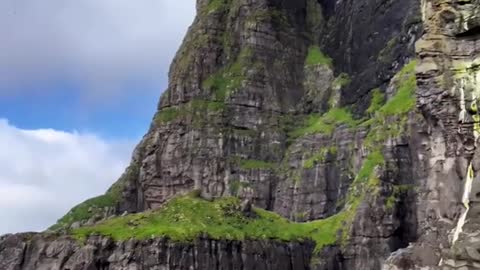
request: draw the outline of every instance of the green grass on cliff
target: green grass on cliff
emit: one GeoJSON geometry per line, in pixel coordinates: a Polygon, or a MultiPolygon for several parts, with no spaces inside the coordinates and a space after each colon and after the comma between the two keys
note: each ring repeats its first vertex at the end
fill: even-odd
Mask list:
{"type": "Polygon", "coordinates": [[[376,167],[385,165],[385,160],[383,155],[380,150],[376,150],[369,154],[366,158],[364,162],[362,167],[358,173],[356,177],[358,181],[365,182],[369,180],[373,174],[376,167]]]}
{"type": "Polygon", "coordinates": [[[287,29],[290,25],[288,19],[288,17],[284,10],[279,9],[272,7],[268,8],[270,9],[260,9],[253,12],[247,19],[247,23],[254,24],[261,22],[270,22],[279,27],[282,29],[287,29]]]}
{"type": "Polygon", "coordinates": [[[101,211],[102,208],[109,207],[114,207],[118,201],[118,195],[107,192],[106,194],[90,199],[84,202],[73,208],[63,217],[54,225],[49,228],[51,230],[55,230],[64,228],[68,228],[72,224],[78,221],[85,221],[91,218],[97,211],[101,211]]]}
{"type": "MultiPolygon", "coordinates": [[[[416,100],[415,96],[416,82],[415,70],[416,62],[413,61],[404,66],[396,76],[395,82],[397,90],[396,94],[385,103],[383,95],[378,88],[374,90],[370,107],[367,112],[371,118],[361,124],[370,127],[363,145],[369,153],[364,160],[362,165],[350,189],[348,196],[351,205],[355,205],[362,201],[367,194],[376,194],[378,187],[382,184],[376,169],[385,167],[385,159],[382,152],[382,149],[388,139],[400,137],[405,131],[405,127],[408,119],[408,115],[415,107],[416,100]]],[[[398,196],[405,192],[406,188],[400,187],[394,187],[394,193],[387,199],[386,204],[387,209],[393,207],[398,196]]]]}
{"type": "Polygon", "coordinates": [[[394,51],[395,47],[399,42],[399,37],[397,36],[395,36],[387,42],[385,46],[380,52],[378,55],[377,60],[386,63],[390,63],[393,61],[392,57],[393,55],[392,54],[394,51]]]}
{"type": "Polygon", "coordinates": [[[212,90],[216,100],[222,102],[234,91],[240,88],[242,84],[246,79],[245,72],[247,68],[253,67],[257,64],[252,62],[252,55],[253,51],[249,48],[244,48],[239,54],[235,62],[229,65],[217,72],[208,77],[202,84],[202,87],[206,89],[212,90]]]}
{"type": "Polygon", "coordinates": [[[155,117],[155,119],[154,119],[157,124],[162,124],[171,122],[178,118],[181,113],[179,109],[177,108],[172,108],[165,108],[160,111],[155,117]]]}
{"type": "Polygon", "coordinates": [[[315,240],[318,250],[325,246],[336,243],[338,233],[347,217],[347,212],[322,220],[305,223],[297,223],[291,222],[275,213],[255,208],[255,217],[245,216],[240,210],[240,200],[232,197],[219,199],[211,202],[192,196],[182,196],[172,200],[159,210],[110,219],[92,227],[83,227],[72,231],[72,235],[79,240],[84,240],[90,235],[102,235],[109,236],[116,240],[139,239],[148,239],[154,237],[167,237],[175,241],[191,241],[202,235],[207,235],[213,239],[236,240],[242,240],[246,239],[257,240],[268,239],[282,241],[292,241],[310,239],[315,240]]]}
{"type": "Polygon", "coordinates": [[[342,125],[346,125],[350,127],[354,127],[358,124],[358,120],[354,120],[350,112],[345,108],[333,108],[324,114],[320,115],[315,114],[308,116],[305,121],[303,126],[290,132],[289,136],[295,138],[307,135],[316,134],[325,134],[329,135],[333,133],[336,127],[342,125]]]}
{"type": "MultiPolygon", "coordinates": [[[[240,200],[235,198],[223,198],[212,202],[191,196],[178,197],[172,200],[159,210],[110,219],[92,227],[82,227],[71,232],[74,237],[81,240],[96,234],[109,236],[117,240],[138,239],[148,239],[154,237],[167,237],[175,241],[191,241],[204,234],[214,239],[241,240],[248,239],[257,240],[268,239],[282,241],[291,241],[309,239],[315,240],[317,252],[325,246],[347,242],[351,226],[359,206],[370,193],[374,194],[381,182],[378,176],[378,169],[385,166],[385,159],[382,153],[382,147],[388,138],[397,136],[403,131],[407,114],[414,108],[416,80],[414,71],[415,61],[405,66],[398,74],[397,93],[384,104],[384,98],[379,91],[373,95],[371,108],[368,112],[372,119],[365,122],[370,128],[364,145],[368,153],[353,182],[345,199],[345,207],[341,212],[326,219],[302,223],[292,222],[272,212],[255,208],[255,217],[246,216],[239,210],[240,200]]],[[[359,124],[346,108],[335,108],[322,115],[312,115],[306,120],[305,125],[291,134],[296,137],[316,133],[332,133],[338,125],[347,125],[353,127],[359,124]]],[[[410,187],[398,186],[386,202],[386,206],[392,208],[398,197],[410,187]]],[[[311,167],[325,157],[326,153],[321,151],[310,158],[305,168],[311,167]]],[[[244,166],[253,168],[270,166],[270,164],[254,160],[245,161],[244,166]]],[[[234,189],[238,189],[242,183],[238,182],[234,189]]]]}
{"type": "MultiPolygon", "coordinates": [[[[371,105],[366,111],[370,119],[355,120],[350,112],[347,108],[333,108],[322,115],[314,114],[308,116],[300,127],[290,131],[289,136],[291,139],[313,134],[332,134],[338,126],[345,125],[349,127],[355,127],[359,125],[369,126],[379,131],[369,137],[377,136],[376,142],[384,141],[388,136],[393,137],[399,135],[401,128],[405,123],[406,115],[415,108],[416,101],[415,92],[417,83],[415,73],[416,61],[411,61],[400,70],[396,76],[396,86],[397,90],[396,94],[385,103],[385,98],[378,88],[373,90],[371,105]],[[398,121],[389,122],[385,120],[390,117],[395,117],[402,118],[398,121]]],[[[339,80],[344,84],[350,83],[347,75],[342,75],[339,80]]]]}
{"type": "Polygon", "coordinates": [[[342,88],[350,84],[351,83],[351,79],[347,73],[341,73],[338,77],[337,76],[333,82],[333,86],[336,88],[342,88]]]}
{"type": "Polygon", "coordinates": [[[415,109],[416,99],[415,92],[417,85],[416,77],[415,73],[416,61],[411,61],[400,70],[396,77],[395,85],[397,89],[396,94],[392,97],[383,105],[382,105],[384,97],[379,90],[374,90],[371,104],[367,112],[372,117],[367,121],[361,124],[370,128],[364,144],[369,147],[373,147],[377,145],[381,145],[388,139],[398,137],[405,131],[405,126],[407,122],[409,113],[415,109]]]}
{"type": "MultiPolygon", "coordinates": [[[[346,243],[349,236],[349,230],[359,206],[370,193],[374,195],[379,191],[379,187],[382,183],[380,179],[381,169],[386,165],[382,149],[388,139],[400,136],[404,132],[408,115],[415,107],[415,95],[416,83],[415,70],[416,62],[412,61],[403,67],[394,80],[397,92],[387,102],[379,89],[374,90],[370,108],[366,111],[371,118],[358,121],[354,120],[346,109],[338,108],[332,110],[321,116],[310,116],[305,126],[291,133],[295,136],[301,136],[316,133],[332,133],[337,126],[344,124],[353,127],[360,124],[369,127],[364,146],[368,152],[346,196],[344,210],[335,217],[340,219],[343,232],[340,236],[340,243],[346,243]]],[[[323,150],[313,156],[304,163],[304,169],[312,168],[317,162],[324,160],[327,151],[323,150]]],[[[394,187],[394,192],[386,202],[386,208],[392,208],[399,196],[404,193],[407,188],[401,187],[394,187]]],[[[332,235],[324,235],[323,239],[336,236],[332,235]]],[[[330,232],[338,231],[338,227],[330,232]]]]}
{"type": "Polygon", "coordinates": [[[333,67],[333,63],[332,59],[327,56],[322,52],[318,46],[311,46],[308,51],[307,57],[305,61],[305,65],[307,66],[320,65],[325,65],[331,67],[333,67]]]}
{"type": "Polygon", "coordinates": [[[337,147],[335,146],[329,146],[331,147],[326,147],[321,149],[316,153],[304,162],[303,167],[305,169],[312,169],[317,163],[325,161],[325,160],[328,156],[329,155],[335,155],[337,152],[337,147]]]}
{"type": "Polygon", "coordinates": [[[201,122],[206,120],[205,116],[209,113],[217,113],[223,111],[225,108],[225,104],[222,102],[217,102],[205,100],[195,99],[187,103],[179,105],[175,107],[170,107],[161,109],[154,117],[154,123],[158,126],[170,123],[178,119],[190,117],[194,124],[201,122]]]}
{"type": "Polygon", "coordinates": [[[412,61],[403,67],[401,71],[397,74],[398,78],[397,87],[397,91],[396,95],[391,98],[379,111],[385,116],[390,116],[402,114],[407,113],[413,109],[416,103],[415,92],[417,84],[416,77],[415,73],[416,61],[412,61]]]}
{"type": "Polygon", "coordinates": [[[124,183],[129,179],[136,177],[138,174],[138,167],[134,164],[128,167],[126,171],[114,185],[103,195],[87,200],[71,209],[68,213],[57,221],[58,222],[48,229],[53,230],[67,229],[74,223],[80,221],[86,221],[98,214],[102,214],[106,208],[112,207],[116,207],[121,198],[121,194],[123,187],[124,183]]]}
{"type": "Polygon", "coordinates": [[[208,4],[206,6],[203,11],[204,12],[209,13],[222,11],[228,8],[231,2],[231,0],[209,0],[208,4]]]}
{"type": "Polygon", "coordinates": [[[371,104],[367,110],[368,115],[370,116],[374,116],[375,113],[380,110],[380,109],[384,104],[385,100],[385,96],[384,95],[379,88],[377,88],[372,90],[371,104]]]}

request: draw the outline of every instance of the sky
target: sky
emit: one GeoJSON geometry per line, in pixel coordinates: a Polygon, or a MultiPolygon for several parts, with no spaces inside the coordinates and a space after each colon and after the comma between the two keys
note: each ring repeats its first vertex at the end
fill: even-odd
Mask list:
{"type": "Polygon", "coordinates": [[[119,177],[129,162],[133,148],[147,130],[161,94],[167,87],[167,75],[170,63],[194,17],[196,0],[0,0],[0,223],[0,234],[28,231],[41,231],[51,225],[72,207],[88,198],[101,194],[119,177]]]}

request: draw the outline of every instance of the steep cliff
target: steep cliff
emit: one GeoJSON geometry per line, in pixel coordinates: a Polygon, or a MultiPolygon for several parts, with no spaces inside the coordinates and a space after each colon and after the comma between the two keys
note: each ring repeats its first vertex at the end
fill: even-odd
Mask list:
{"type": "Polygon", "coordinates": [[[478,235],[477,203],[479,199],[478,154],[477,146],[479,131],[478,98],[479,94],[478,75],[479,37],[479,1],[439,1],[423,0],[421,4],[422,16],[425,32],[416,45],[418,62],[417,71],[418,86],[417,91],[417,106],[425,118],[427,125],[427,132],[421,135],[425,152],[417,149],[418,155],[425,159],[425,175],[417,180],[420,189],[417,193],[417,204],[423,213],[417,221],[422,231],[418,240],[407,248],[394,253],[388,261],[386,269],[438,269],[472,269],[479,269],[478,235]]]}
{"type": "Polygon", "coordinates": [[[134,152],[131,164],[120,179],[105,195],[89,200],[73,209],[46,233],[10,235],[0,238],[0,269],[314,269],[319,270],[480,269],[480,239],[476,214],[480,208],[479,150],[476,145],[480,133],[478,105],[480,94],[479,78],[480,0],[341,0],[197,0],[197,16],[171,66],[169,86],[161,98],[150,129],[134,152]]]}

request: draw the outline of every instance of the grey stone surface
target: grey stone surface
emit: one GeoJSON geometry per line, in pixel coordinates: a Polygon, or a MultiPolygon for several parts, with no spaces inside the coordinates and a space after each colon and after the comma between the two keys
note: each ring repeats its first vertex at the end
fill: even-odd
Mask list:
{"type": "Polygon", "coordinates": [[[174,243],[164,239],[154,239],[143,241],[130,240],[123,242],[114,242],[108,238],[92,237],[85,244],[81,244],[77,241],[64,237],[29,234],[7,235],[2,237],[0,245],[0,269],[5,270],[35,269],[42,270],[101,270],[105,269],[118,270],[151,269],[249,269],[276,269],[283,270],[308,269],[313,245],[309,243],[286,243],[251,241],[236,242],[232,241],[214,241],[200,238],[192,243],[174,243]]]}
{"type": "Polygon", "coordinates": [[[106,209],[101,215],[72,224],[77,227],[95,223],[114,214],[119,215],[159,208],[170,198],[196,190],[206,199],[228,196],[240,196],[246,212],[252,205],[276,212],[293,221],[302,222],[330,218],[343,213],[351,206],[345,201],[353,194],[361,197],[358,207],[341,229],[338,243],[314,252],[312,243],[280,243],[272,241],[214,241],[204,237],[192,243],[174,243],[165,239],[119,242],[99,237],[91,237],[86,245],[80,245],[65,235],[35,234],[6,235],[0,238],[0,270],[64,269],[255,269],[374,270],[425,270],[480,269],[480,202],[478,133],[480,117],[478,113],[480,50],[480,1],[474,0],[345,0],[341,1],[319,0],[225,0],[220,8],[212,10],[208,0],[197,0],[198,14],[171,66],[169,86],[161,99],[150,129],[134,152],[131,166],[121,181],[121,198],[115,207],[106,209]],[[387,136],[378,146],[386,162],[373,171],[378,183],[364,195],[354,182],[372,147],[366,139],[372,127],[340,125],[330,133],[293,136],[289,133],[308,115],[326,113],[332,105],[349,107],[355,119],[368,118],[372,113],[367,111],[375,88],[379,88],[388,100],[395,96],[404,77],[395,75],[411,60],[416,60],[416,108],[405,116],[395,115],[384,118],[379,129],[396,128],[402,132],[387,136]],[[462,199],[468,174],[473,174],[466,221],[457,241],[453,242],[454,231],[465,209],[462,199]],[[332,60],[332,65],[304,65],[311,45],[318,45],[332,60]],[[339,86],[337,80],[342,72],[348,74],[351,83],[339,86]],[[307,166],[306,162],[314,155],[321,153],[320,157],[307,166]]]}

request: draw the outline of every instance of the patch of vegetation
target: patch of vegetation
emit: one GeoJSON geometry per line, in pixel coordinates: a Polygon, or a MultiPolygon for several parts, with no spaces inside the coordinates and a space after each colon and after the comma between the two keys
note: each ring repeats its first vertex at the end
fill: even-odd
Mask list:
{"type": "Polygon", "coordinates": [[[138,176],[139,170],[138,166],[134,165],[131,165],[117,182],[103,195],[87,200],[71,209],[68,213],[57,221],[57,223],[50,227],[49,230],[53,230],[68,229],[73,223],[81,221],[86,221],[98,214],[102,214],[104,212],[105,208],[116,207],[120,200],[124,184],[127,180],[138,176]]]}
{"type": "MultiPolygon", "coordinates": [[[[307,135],[316,134],[324,134],[331,135],[338,126],[345,125],[349,127],[364,126],[369,126],[371,129],[367,137],[367,141],[370,145],[383,142],[389,137],[394,137],[401,133],[406,121],[407,113],[413,110],[415,106],[416,100],[415,96],[416,82],[415,70],[416,62],[412,61],[403,68],[397,75],[397,93],[389,100],[385,104],[383,95],[379,89],[373,89],[371,104],[367,112],[371,118],[367,120],[355,120],[347,108],[334,108],[322,115],[314,114],[307,116],[302,126],[289,131],[289,137],[293,139],[307,135]],[[399,117],[399,120],[386,123],[386,119],[393,116],[399,117]]],[[[344,77],[343,81],[348,80],[344,77]]]]}
{"type": "Polygon", "coordinates": [[[346,209],[338,214],[322,220],[313,221],[305,224],[307,235],[311,235],[311,238],[316,242],[316,246],[315,251],[320,252],[324,247],[338,243],[339,241],[343,242],[350,229],[348,223],[352,221],[354,216],[354,213],[353,209],[346,209]]]}
{"type": "Polygon", "coordinates": [[[395,37],[388,41],[386,45],[380,52],[378,56],[378,60],[384,62],[391,61],[392,50],[394,49],[399,40],[398,41],[398,36],[395,36],[395,37]]]}
{"type": "Polygon", "coordinates": [[[385,160],[382,152],[381,151],[381,147],[376,147],[376,149],[367,156],[363,163],[362,167],[356,177],[355,182],[356,185],[361,184],[363,190],[367,190],[373,194],[377,194],[379,190],[380,184],[381,186],[381,181],[378,175],[375,171],[377,168],[381,168],[385,166],[385,160]]]}
{"type": "Polygon", "coordinates": [[[342,73],[337,77],[336,78],[333,83],[333,87],[339,89],[344,87],[350,84],[351,83],[351,79],[347,73],[342,73]]]}
{"type": "Polygon", "coordinates": [[[249,187],[250,185],[250,183],[248,182],[243,182],[239,180],[230,180],[229,187],[230,194],[233,196],[237,196],[239,191],[243,188],[249,187]]]}
{"type": "Polygon", "coordinates": [[[359,206],[365,198],[368,192],[375,192],[377,187],[380,185],[380,181],[374,169],[380,166],[384,166],[385,161],[383,155],[380,150],[375,150],[367,156],[363,163],[361,168],[350,187],[345,200],[345,205],[344,209],[340,214],[342,218],[343,226],[340,244],[346,244],[349,238],[349,232],[356,214],[359,206]]]}
{"type": "Polygon", "coordinates": [[[54,225],[49,229],[54,230],[67,227],[78,221],[84,221],[88,220],[94,216],[97,211],[101,211],[107,207],[114,207],[118,201],[118,197],[115,196],[115,194],[107,193],[106,194],[90,199],[76,206],[72,209],[54,225]]]}
{"type": "Polygon", "coordinates": [[[165,108],[158,112],[155,116],[155,117],[154,121],[158,124],[163,124],[171,122],[175,120],[181,113],[178,108],[172,107],[168,107],[170,108],[165,108]]]}
{"type": "Polygon", "coordinates": [[[336,146],[332,146],[330,147],[322,148],[322,149],[307,160],[304,162],[303,167],[305,169],[310,169],[314,168],[315,165],[321,162],[324,162],[328,155],[335,155],[337,152],[337,148],[336,146]]]}
{"type": "Polygon", "coordinates": [[[385,100],[385,96],[384,95],[379,88],[377,88],[372,90],[372,94],[371,103],[368,109],[367,108],[367,112],[372,118],[376,112],[380,110],[380,109],[384,104],[385,100]]]}
{"type": "Polygon", "coordinates": [[[188,32],[184,42],[179,49],[179,51],[174,60],[174,64],[173,69],[177,72],[183,76],[188,76],[187,71],[190,70],[190,66],[194,63],[195,53],[203,48],[209,47],[211,43],[217,43],[217,36],[201,31],[200,32],[198,28],[188,32]]]}
{"type": "Polygon", "coordinates": [[[201,121],[205,121],[205,117],[208,112],[222,112],[225,108],[225,103],[221,102],[210,101],[204,100],[195,99],[190,102],[173,107],[165,108],[161,110],[155,115],[154,119],[154,123],[159,126],[163,124],[167,124],[176,120],[189,116],[191,116],[196,122],[201,121]]]}
{"type": "Polygon", "coordinates": [[[290,26],[287,15],[285,12],[276,8],[270,7],[272,8],[266,9],[262,9],[255,12],[250,16],[247,19],[247,23],[256,24],[260,22],[272,22],[273,26],[278,26],[282,29],[286,29],[290,26]]]}
{"type": "MultiPolygon", "coordinates": [[[[280,117],[278,123],[282,131],[283,131],[287,134],[289,134],[298,128],[302,127],[299,125],[304,119],[302,116],[290,114],[289,115],[288,113],[281,116],[280,117]]],[[[293,140],[290,136],[287,140],[288,144],[292,143],[293,140]]]]}
{"type": "Polygon", "coordinates": [[[378,145],[371,153],[367,155],[367,156],[363,162],[362,166],[356,176],[353,184],[357,189],[366,187],[369,188],[380,182],[376,174],[374,169],[382,167],[385,165],[385,159],[381,150],[382,146],[378,145]]]}
{"type": "MultiPolygon", "coordinates": [[[[373,90],[371,105],[368,111],[371,118],[361,124],[370,128],[364,144],[369,153],[365,159],[350,188],[345,199],[340,203],[345,205],[343,210],[338,214],[327,219],[305,223],[311,226],[315,225],[323,228],[322,232],[311,236],[314,239],[320,238],[327,243],[340,243],[345,244],[348,240],[350,230],[359,206],[368,194],[376,193],[381,184],[377,169],[386,166],[382,150],[383,146],[388,138],[396,137],[403,132],[408,113],[414,108],[415,100],[414,93],[416,86],[416,81],[414,72],[415,62],[407,64],[397,75],[398,90],[396,95],[384,105],[384,98],[379,89],[373,90]]],[[[309,116],[304,126],[291,132],[292,136],[298,137],[303,135],[321,132],[325,133],[332,132],[337,125],[344,124],[354,127],[362,122],[353,119],[346,109],[337,108],[321,116],[315,115],[309,116]]],[[[393,207],[399,195],[405,192],[406,187],[396,187],[392,195],[386,202],[386,207],[393,207]]],[[[324,151],[320,151],[304,163],[304,168],[312,168],[316,162],[322,161],[325,157],[324,151]]],[[[322,248],[322,244],[317,244],[318,250],[322,248]]]]}
{"type": "Polygon", "coordinates": [[[345,108],[333,108],[321,116],[316,114],[308,116],[303,126],[290,132],[288,136],[295,138],[301,137],[306,135],[317,134],[324,134],[331,135],[337,126],[346,125],[350,127],[355,127],[359,122],[353,118],[350,112],[345,108]]]}
{"type": "Polygon", "coordinates": [[[217,101],[224,101],[231,93],[233,91],[241,87],[243,82],[246,80],[245,71],[245,67],[252,65],[252,50],[248,48],[244,48],[239,55],[234,63],[219,71],[213,74],[202,83],[203,88],[212,90],[214,94],[217,101]]]}
{"type": "Polygon", "coordinates": [[[260,209],[254,209],[256,216],[250,217],[243,214],[240,209],[240,200],[232,197],[219,199],[212,202],[207,201],[191,196],[176,197],[169,202],[161,209],[154,211],[114,218],[91,227],[83,227],[72,231],[73,236],[82,241],[91,235],[102,235],[111,237],[116,240],[120,241],[134,238],[142,240],[157,237],[167,237],[174,241],[189,242],[202,235],[206,234],[213,239],[236,240],[243,240],[248,239],[257,240],[270,239],[282,241],[293,241],[311,239],[315,240],[317,251],[321,250],[324,246],[334,244],[337,240],[337,232],[343,228],[343,224],[348,216],[348,211],[339,214],[326,219],[305,223],[297,223],[291,222],[275,213],[260,209]]]}
{"type": "MultiPolygon", "coordinates": [[[[309,134],[320,133],[331,134],[337,126],[344,124],[353,127],[360,125],[370,127],[364,145],[368,153],[347,194],[341,205],[345,205],[343,210],[339,214],[324,220],[316,221],[306,224],[316,224],[324,229],[321,238],[328,243],[347,243],[351,226],[359,206],[368,194],[377,194],[381,183],[377,170],[385,166],[385,159],[382,152],[383,146],[388,138],[396,137],[403,132],[409,112],[414,109],[415,99],[414,94],[416,86],[415,70],[415,61],[407,65],[397,74],[396,79],[398,91],[395,96],[385,103],[383,95],[379,89],[373,89],[371,104],[367,112],[371,118],[367,120],[354,120],[346,108],[335,108],[322,115],[311,115],[305,120],[305,124],[301,127],[290,131],[290,136],[296,138],[309,134]]],[[[325,160],[325,149],[309,158],[304,164],[304,169],[313,168],[317,162],[325,160]]],[[[391,197],[386,201],[387,207],[393,207],[402,189],[397,189],[391,197]]],[[[296,170],[287,176],[293,179],[300,176],[300,172],[296,170]]],[[[320,233],[311,238],[319,237],[320,233]]],[[[316,247],[321,248],[322,244],[316,247]]]]}
{"type": "Polygon", "coordinates": [[[368,155],[364,162],[362,167],[357,175],[357,180],[363,182],[364,182],[368,181],[373,174],[375,168],[379,166],[383,166],[385,164],[385,160],[383,155],[380,150],[376,150],[368,155]]]}
{"type": "Polygon", "coordinates": [[[415,93],[416,85],[416,81],[415,70],[416,62],[414,60],[408,64],[396,75],[397,93],[382,106],[378,109],[378,104],[382,97],[372,98],[372,102],[369,110],[373,113],[372,118],[362,124],[362,125],[371,127],[365,142],[366,147],[372,147],[375,145],[384,143],[389,138],[398,137],[404,130],[408,117],[408,113],[412,111],[415,107],[416,101],[415,93]]]}
{"type": "MultiPolygon", "coordinates": [[[[350,189],[345,200],[345,207],[342,212],[326,219],[303,223],[295,223],[287,220],[274,213],[259,209],[255,209],[256,217],[248,217],[241,213],[238,198],[226,198],[211,202],[190,196],[176,198],[169,202],[160,210],[110,219],[92,227],[85,227],[73,230],[72,235],[82,240],[90,235],[95,234],[110,236],[117,240],[126,240],[131,238],[142,239],[165,236],[175,241],[191,241],[204,233],[215,239],[229,239],[233,240],[254,239],[273,239],[283,241],[292,241],[312,238],[316,243],[316,250],[320,251],[323,247],[340,242],[345,243],[348,239],[350,228],[359,206],[370,189],[379,185],[380,181],[376,175],[375,168],[386,165],[381,150],[382,144],[389,135],[395,135],[384,129],[401,129],[403,122],[385,123],[385,117],[391,116],[404,117],[413,106],[392,106],[403,100],[409,103],[413,96],[414,86],[411,81],[412,68],[410,64],[401,71],[399,76],[409,80],[400,80],[397,95],[377,110],[370,122],[372,128],[367,136],[368,146],[370,153],[365,160],[350,189]],[[406,99],[405,93],[412,93],[406,99]]],[[[304,127],[295,134],[299,136],[319,132],[332,132],[335,127],[341,124],[353,126],[359,123],[352,119],[351,115],[346,109],[336,108],[321,116],[311,116],[304,127]]],[[[87,218],[90,206],[109,205],[116,199],[112,197],[117,191],[107,191],[107,197],[93,199],[74,209],[65,218],[62,222],[67,223],[79,219],[87,218]]],[[[273,164],[264,161],[250,160],[243,160],[240,165],[246,168],[270,168],[273,164]]],[[[387,200],[386,207],[393,207],[399,195],[407,189],[399,186],[387,200]]],[[[312,157],[312,164],[323,157],[319,155],[312,157]]],[[[374,102],[374,97],[371,102],[378,108],[379,102],[374,102]]],[[[241,187],[241,183],[237,183],[237,191],[241,187]]],[[[190,105],[195,107],[200,105],[190,105]]]]}
{"type": "Polygon", "coordinates": [[[315,114],[313,115],[308,116],[303,127],[294,130],[289,133],[289,137],[297,138],[300,137],[304,136],[319,133],[326,134],[330,134],[334,131],[334,126],[328,123],[325,123],[320,115],[315,114]]]}
{"type": "Polygon", "coordinates": [[[318,46],[311,46],[308,51],[307,57],[305,63],[306,66],[323,65],[325,65],[331,68],[333,67],[333,60],[327,56],[322,52],[318,46]]]}
{"type": "MultiPolygon", "coordinates": [[[[398,137],[404,130],[408,117],[408,113],[414,109],[415,103],[415,94],[416,85],[415,68],[416,62],[412,61],[403,68],[396,76],[397,88],[397,93],[383,105],[384,98],[379,89],[374,90],[370,107],[367,111],[372,118],[362,124],[371,127],[364,142],[364,146],[368,149],[370,153],[365,160],[353,184],[355,196],[365,196],[366,192],[376,192],[381,183],[375,171],[376,168],[385,166],[385,160],[382,153],[382,147],[385,143],[387,139],[398,137]]],[[[398,196],[404,192],[404,187],[398,186],[394,188],[393,194],[386,202],[387,208],[392,208],[396,202],[398,196]]]]}
{"type": "MultiPolygon", "coordinates": [[[[387,139],[399,136],[403,131],[406,121],[408,113],[414,108],[415,100],[414,94],[416,86],[416,80],[414,71],[416,62],[412,62],[407,65],[396,75],[399,83],[396,95],[384,105],[384,98],[379,89],[374,90],[370,107],[367,111],[371,117],[368,121],[363,122],[362,125],[370,126],[364,145],[369,152],[349,190],[346,200],[346,206],[351,212],[350,217],[346,219],[346,226],[350,226],[356,210],[367,194],[371,193],[375,194],[381,184],[376,168],[380,168],[385,166],[385,159],[382,152],[382,147],[387,139]],[[388,119],[393,117],[397,119],[388,119]]],[[[387,206],[393,207],[399,191],[394,191],[394,196],[387,201],[387,206]]],[[[349,235],[343,234],[342,238],[345,242],[349,235]]]]}
{"type": "Polygon", "coordinates": [[[385,116],[392,116],[406,113],[410,111],[414,108],[416,102],[415,95],[415,91],[417,84],[416,77],[415,73],[416,61],[411,61],[409,64],[405,65],[398,75],[398,89],[396,95],[389,100],[379,111],[385,116]]]}
{"type": "Polygon", "coordinates": [[[307,218],[308,214],[308,213],[309,212],[306,211],[302,212],[294,214],[294,220],[297,221],[305,220],[307,218]]]}
{"type": "Polygon", "coordinates": [[[371,148],[378,144],[382,144],[386,142],[387,139],[399,137],[404,131],[405,126],[407,119],[407,115],[397,117],[399,118],[395,120],[383,120],[375,119],[369,122],[370,124],[370,130],[364,142],[364,145],[369,148],[371,148]]]}
{"type": "Polygon", "coordinates": [[[205,13],[210,13],[223,11],[227,9],[231,2],[231,0],[210,0],[208,4],[204,10],[202,11],[205,13]]]}
{"type": "Polygon", "coordinates": [[[228,162],[233,166],[237,166],[241,169],[246,170],[260,170],[275,169],[278,167],[278,163],[273,162],[269,161],[253,159],[246,159],[240,156],[232,156],[228,158],[228,162]]]}

